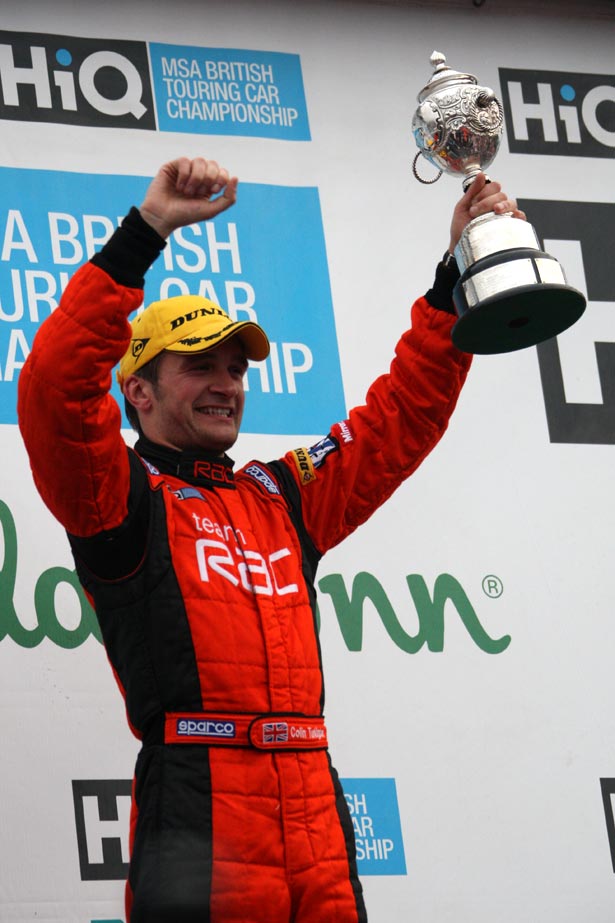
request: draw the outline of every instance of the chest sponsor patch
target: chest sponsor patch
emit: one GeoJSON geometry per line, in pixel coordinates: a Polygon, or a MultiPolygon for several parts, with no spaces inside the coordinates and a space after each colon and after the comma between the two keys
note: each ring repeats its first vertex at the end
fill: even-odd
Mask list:
{"type": "Polygon", "coordinates": [[[171,491],[176,498],[180,500],[196,499],[205,500],[206,498],[200,490],[194,487],[188,486],[171,491]]]}
{"type": "Polygon", "coordinates": [[[270,494],[279,495],[280,491],[278,487],[266,470],[256,463],[252,463],[245,468],[245,473],[249,475],[263,485],[270,494]]]}

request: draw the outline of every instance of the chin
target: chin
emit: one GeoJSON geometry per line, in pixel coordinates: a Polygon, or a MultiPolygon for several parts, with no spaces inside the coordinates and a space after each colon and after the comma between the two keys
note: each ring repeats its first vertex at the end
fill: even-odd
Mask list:
{"type": "Polygon", "coordinates": [[[203,436],[199,441],[198,445],[194,447],[205,451],[218,453],[218,454],[222,455],[230,449],[237,442],[237,434],[233,437],[229,437],[222,439],[214,439],[203,436]]]}

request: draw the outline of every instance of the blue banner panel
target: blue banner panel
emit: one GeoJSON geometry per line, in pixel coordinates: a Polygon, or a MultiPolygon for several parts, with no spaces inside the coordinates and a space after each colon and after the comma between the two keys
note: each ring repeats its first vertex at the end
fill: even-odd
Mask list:
{"type": "Polygon", "coordinates": [[[264,137],[298,141],[310,140],[310,135],[299,55],[284,53],[214,48],[203,48],[151,43],[149,47],[159,131],[264,137]]]}
{"type": "MultiPolygon", "coordinates": [[[[217,302],[233,316],[258,321],[267,332],[272,345],[270,358],[261,363],[252,363],[246,377],[247,396],[243,430],[250,433],[311,434],[327,433],[332,423],[346,416],[318,192],[316,188],[293,188],[250,184],[240,185],[237,205],[212,221],[177,230],[146,278],[145,303],[180,294],[201,294],[217,302]]],[[[0,189],[4,205],[0,219],[0,423],[16,423],[16,382],[39,324],[54,310],[72,273],[106,241],[130,206],[141,202],[150,180],[146,178],[0,168],[0,189]]],[[[116,383],[113,394],[122,401],[116,383]]]]}
{"type": "Polygon", "coordinates": [[[395,782],[395,778],[376,778],[372,779],[340,779],[351,817],[356,841],[358,871],[360,875],[407,875],[406,865],[395,782]]]}

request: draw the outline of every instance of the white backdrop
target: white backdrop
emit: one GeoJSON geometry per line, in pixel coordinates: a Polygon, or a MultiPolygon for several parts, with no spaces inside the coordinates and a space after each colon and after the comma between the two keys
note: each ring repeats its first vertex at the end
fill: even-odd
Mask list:
{"type": "MultiPolygon", "coordinates": [[[[380,582],[404,631],[414,636],[431,618],[410,596],[406,575],[419,575],[432,594],[438,576],[449,573],[490,638],[511,637],[500,653],[485,653],[450,599],[444,608],[443,649],[406,653],[391,639],[374,605],[365,603],[361,649],[350,650],[331,594],[320,593],[328,720],[334,760],[343,779],[395,780],[406,873],[379,874],[373,861],[363,877],[370,920],[471,923],[537,921],[611,923],[615,902],[615,881],[600,780],[615,778],[613,675],[615,574],[611,563],[615,494],[612,488],[613,444],[550,441],[536,348],[520,352],[476,359],[448,433],[424,465],[364,528],[324,559],[318,579],[340,574],[349,595],[356,575],[368,572],[380,582]]],[[[0,134],[0,166],[28,170],[152,177],[161,163],[181,153],[214,157],[250,184],[318,188],[346,405],[360,402],[373,377],[386,368],[413,299],[429,287],[437,260],[447,244],[450,213],[461,189],[447,176],[434,187],[419,186],[409,170],[415,148],[409,127],[418,92],[430,75],[429,57],[434,47],[445,52],[452,67],[469,71],[501,93],[498,68],[604,76],[604,85],[614,87],[615,17],[591,16],[592,3],[513,13],[514,4],[414,4],[295,2],[207,2],[74,4],[0,3],[3,30],[298,54],[311,132],[311,141],[79,126],[5,119],[0,134]]],[[[82,880],[72,784],[75,780],[128,780],[137,750],[101,646],[92,636],[73,649],[62,646],[44,590],[35,606],[35,586],[49,568],[73,568],[67,542],[35,493],[16,425],[0,424],[0,725],[4,742],[0,771],[0,921],[123,921],[122,884],[118,879],[82,880]],[[52,626],[34,647],[19,630],[46,622],[52,626]]],[[[598,112],[613,143],[609,157],[559,154],[511,154],[506,138],[491,173],[521,200],[614,204],[615,123],[608,97],[598,112]]],[[[581,322],[558,339],[568,403],[602,404],[594,342],[615,343],[614,296],[591,302],[581,322]]],[[[324,433],[243,435],[233,456],[271,458],[324,433]]],[[[126,799],[121,797],[119,821],[86,815],[89,863],[104,865],[101,839],[122,837],[126,799]]],[[[587,287],[579,245],[555,240],[551,247],[578,288],[587,287]]],[[[54,595],[59,623],[73,630],[82,619],[77,595],[65,581],[54,595]]]]}

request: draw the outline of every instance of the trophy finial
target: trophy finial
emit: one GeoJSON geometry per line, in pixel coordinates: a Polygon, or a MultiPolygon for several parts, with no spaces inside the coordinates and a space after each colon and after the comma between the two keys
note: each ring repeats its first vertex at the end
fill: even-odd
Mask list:
{"type": "Polygon", "coordinates": [[[440,52],[434,50],[430,58],[430,63],[436,71],[443,69],[446,64],[446,56],[440,52]]]}

